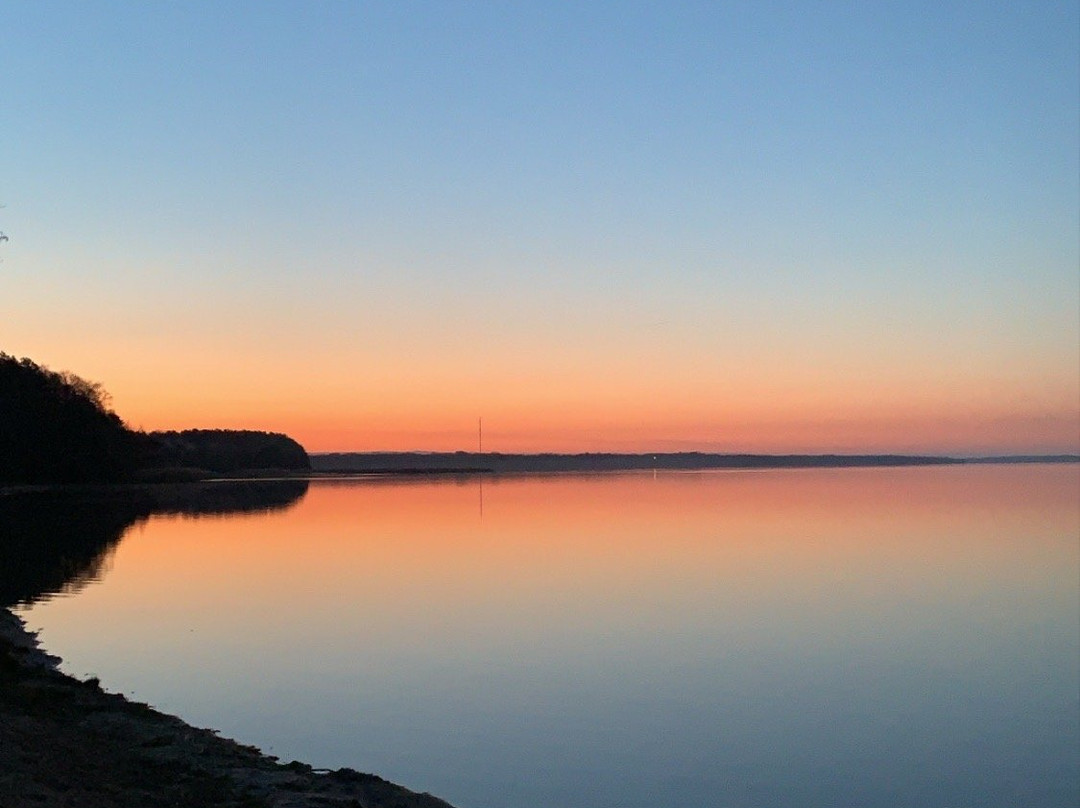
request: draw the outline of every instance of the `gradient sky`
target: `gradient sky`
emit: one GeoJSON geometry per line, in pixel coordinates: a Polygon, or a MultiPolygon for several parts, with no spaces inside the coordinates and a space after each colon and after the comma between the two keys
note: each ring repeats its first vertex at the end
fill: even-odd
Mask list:
{"type": "Polygon", "coordinates": [[[1080,438],[1080,3],[489,2],[1,2],[0,229],[0,350],[102,382],[128,424],[142,428],[227,427],[288,431],[310,450],[473,449],[482,415],[485,450],[1079,451],[1080,438]]]}

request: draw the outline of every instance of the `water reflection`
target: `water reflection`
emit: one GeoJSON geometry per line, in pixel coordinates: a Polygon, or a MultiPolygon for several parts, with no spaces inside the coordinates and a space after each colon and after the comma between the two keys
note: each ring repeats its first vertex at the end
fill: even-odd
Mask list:
{"type": "Polygon", "coordinates": [[[164,708],[289,758],[367,769],[470,808],[654,808],[658,806],[1070,806],[1080,787],[1080,583],[1080,478],[1076,467],[980,467],[485,478],[480,514],[480,479],[314,483],[300,506],[271,516],[200,520],[158,515],[127,535],[103,584],[29,610],[28,621],[76,673],[92,673],[164,708]]]}
{"type": "Polygon", "coordinates": [[[131,526],[144,522],[154,514],[168,514],[194,518],[239,513],[263,513],[289,508],[299,502],[308,490],[308,481],[233,481],[183,485],[168,485],[134,488],[90,488],[71,491],[50,490],[0,494],[0,607],[35,603],[60,594],[73,594],[92,582],[100,580],[118,543],[131,526]]]}

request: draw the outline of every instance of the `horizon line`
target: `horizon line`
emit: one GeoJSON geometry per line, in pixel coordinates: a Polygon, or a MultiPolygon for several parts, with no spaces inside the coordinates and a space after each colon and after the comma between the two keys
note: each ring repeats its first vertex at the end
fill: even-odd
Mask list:
{"type": "Polygon", "coordinates": [[[456,450],[343,449],[331,450],[307,451],[309,455],[474,455],[517,457],[550,456],[577,456],[600,455],[622,457],[662,456],[667,457],[693,455],[725,457],[797,458],[830,457],[850,458],[889,457],[902,458],[971,460],[1035,458],[1066,458],[1080,462],[1080,450],[1005,452],[965,453],[906,452],[900,451],[825,451],[803,452],[722,451],[702,450],[616,451],[535,451],[519,452],[456,450]]]}

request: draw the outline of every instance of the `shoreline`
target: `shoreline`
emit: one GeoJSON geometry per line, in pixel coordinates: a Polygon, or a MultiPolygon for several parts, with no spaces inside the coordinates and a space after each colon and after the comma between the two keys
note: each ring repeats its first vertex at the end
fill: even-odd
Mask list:
{"type": "Polygon", "coordinates": [[[89,808],[138,808],[159,803],[184,808],[315,808],[454,808],[448,803],[429,794],[414,792],[374,775],[348,769],[322,770],[300,762],[283,763],[253,747],[219,736],[216,731],[191,726],[179,718],[102,689],[97,678],[81,681],[58,670],[60,659],[43,650],[22,619],[6,608],[0,608],[0,804],[10,808],[50,805],[89,808]]]}
{"type": "Polygon", "coordinates": [[[649,471],[730,471],[881,468],[1039,464],[1080,464],[1080,454],[999,455],[960,457],[939,455],[857,454],[721,454],[694,452],[656,453],[555,453],[505,454],[497,452],[332,452],[312,453],[310,469],[248,469],[227,473],[188,468],[183,475],[150,473],[132,480],[90,482],[0,483],[0,496],[61,491],[92,493],[104,491],[125,491],[157,498],[152,492],[208,484],[251,482],[299,482],[356,478],[509,476],[543,474],[593,473],[649,471]]]}
{"type": "Polygon", "coordinates": [[[453,452],[343,452],[309,453],[312,479],[340,475],[372,476],[387,475],[502,475],[548,473],[589,473],[647,471],[773,470],[795,469],[890,468],[971,465],[1080,463],[1080,454],[1036,454],[959,457],[940,455],[880,454],[779,454],[680,452],[630,453],[515,453],[457,451],[453,452]]]}

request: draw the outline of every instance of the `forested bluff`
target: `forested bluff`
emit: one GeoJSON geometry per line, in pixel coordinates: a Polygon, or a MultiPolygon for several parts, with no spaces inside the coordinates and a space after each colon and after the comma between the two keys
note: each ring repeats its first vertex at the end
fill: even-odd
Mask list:
{"type": "Polygon", "coordinates": [[[25,358],[17,358],[0,351],[0,485],[188,481],[217,475],[308,471],[311,465],[306,450],[296,441],[284,434],[244,430],[196,429],[150,432],[130,429],[110,407],[110,399],[102,386],[66,371],[56,372],[25,358]]]}

